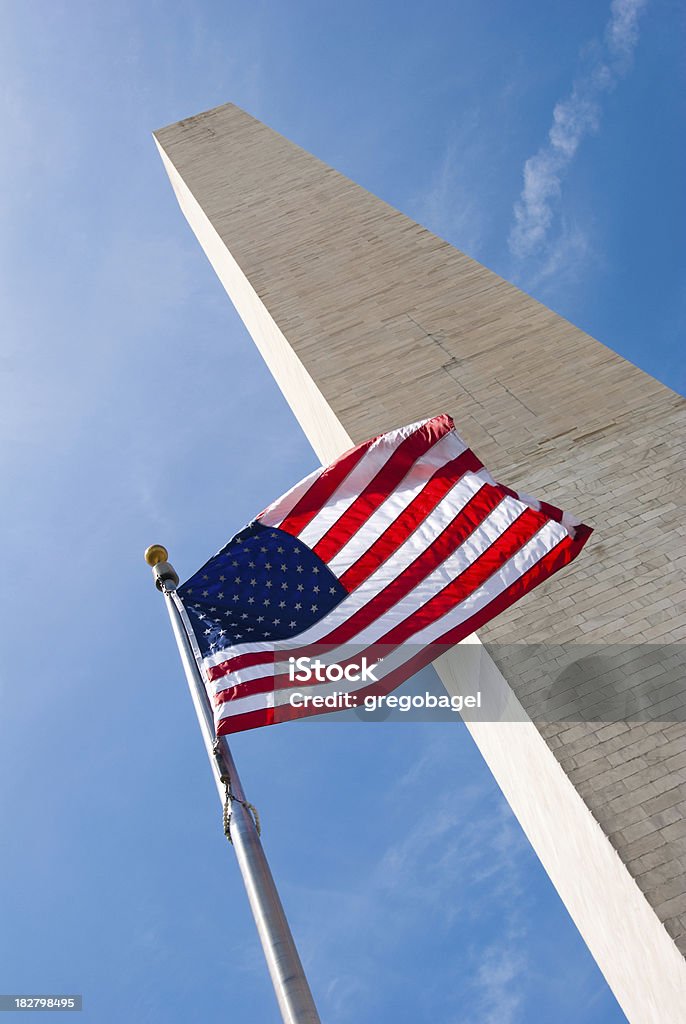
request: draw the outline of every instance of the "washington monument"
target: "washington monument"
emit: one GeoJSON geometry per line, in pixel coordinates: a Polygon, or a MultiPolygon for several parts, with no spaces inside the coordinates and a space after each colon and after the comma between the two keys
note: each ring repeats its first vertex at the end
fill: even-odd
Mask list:
{"type": "Polygon", "coordinates": [[[474,689],[475,678],[497,711],[496,720],[467,723],[474,739],[631,1023],[672,1024],[686,1020],[686,695],[678,661],[669,655],[686,637],[686,611],[677,604],[683,589],[683,498],[675,482],[682,470],[685,404],[676,394],[532,298],[230,103],[164,128],[154,135],[178,203],[319,458],[325,464],[353,445],[392,427],[449,411],[462,434],[497,477],[576,513],[596,529],[581,559],[435,665],[450,694],[474,689]],[[622,716],[611,701],[620,693],[625,703],[622,716]]]}

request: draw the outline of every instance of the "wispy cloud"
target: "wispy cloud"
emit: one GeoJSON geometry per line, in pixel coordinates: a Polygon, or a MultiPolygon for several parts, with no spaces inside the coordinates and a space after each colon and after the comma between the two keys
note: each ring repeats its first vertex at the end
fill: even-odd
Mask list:
{"type": "MultiPolygon", "coordinates": [[[[555,269],[559,268],[564,253],[573,260],[578,253],[586,254],[588,245],[578,228],[556,241],[550,242],[550,233],[556,217],[556,204],[560,197],[563,178],[573,160],[584,137],[597,132],[600,126],[602,98],[628,71],[638,39],[638,19],[647,0],[613,0],[602,40],[592,40],[582,51],[582,67],[568,96],[556,104],[547,140],[536,153],[524,163],[524,188],[514,207],[514,220],[509,237],[509,249],[518,260],[540,256],[555,269]]],[[[545,264],[542,271],[547,277],[545,264]]]]}
{"type": "Polygon", "coordinates": [[[484,197],[492,192],[493,184],[484,180],[484,169],[493,164],[496,141],[489,135],[489,124],[484,120],[478,107],[474,107],[464,113],[459,123],[453,126],[443,156],[435,166],[430,179],[421,193],[417,194],[408,205],[408,212],[421,223],[472,256],[477,256],[482,247],[488,231],[488,201],[484,197]]]}

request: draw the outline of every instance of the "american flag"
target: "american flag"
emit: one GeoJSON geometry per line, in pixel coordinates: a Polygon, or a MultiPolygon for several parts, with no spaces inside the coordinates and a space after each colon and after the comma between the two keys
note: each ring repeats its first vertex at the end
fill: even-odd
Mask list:
{"type": "Polygon", "coordinates": [[[218,736],[322,712],[325,708],[291,706],[294,689],[320,695],[346,690],[360,702],[365,695],[388,693],[445,650],[467,636],[576,557],[592,531],[568,513],[497,483],[456,432],[451,417],[442,415],[384,433],[350,450],[327,467],[316,470],[258,515],[178,590],[179,604],[214,711],[218,736]],[[327,663],[349,664],[351,644],[358,656],[367,652],[373,663],[384,653],[374,673],[377,681],[293,681],[283,667],[288,657],[325,651],[327,663]]]}

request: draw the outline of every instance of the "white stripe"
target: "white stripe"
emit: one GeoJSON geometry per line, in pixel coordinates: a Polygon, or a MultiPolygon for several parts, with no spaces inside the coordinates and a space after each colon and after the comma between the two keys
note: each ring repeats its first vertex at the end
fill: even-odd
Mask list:
{"type": "Polygon", "coordinates": [[[328,563],[329,568],[338,576],[343,574],[405,510],[418,495],[437,470],[466,451],[466,445],[453,430],[438,440],[435,445],[415,462],[402,482],[328,563]]]}
{"type": "MultiPolygon", "coordinates": [[[[257,518],[266,526],[279,527],[291,512],[298,502],[323,473],[331,466],[318,468],[300,481],[284,494],[268,506],[257,518]]],[[[375,444],[381,443],[405,433],[412,433],[429,421],[428,419],[382,435],[376,439],[375,444]]],[[[339,457],[343,458],[356,449],[354,448],[339,457]]]]}
{"type": "MultiPolygon", "coordinates": [[[[304,642],[314,642],[348,619],[352,614],[365,605],[400,574],[424,551],[461,511],[468,502],[484,485],[481,472],[465,474],[435,508],[430,518],[422,522],[385,563],[377,568],[374,573],[329,613],[307,630],[289,640],[295,647],[304,642]]],[[[204,667],[210,668],[236,656],[254,651],[271,652],[274,646],[273,642],[264,642],[238,644],[204,658],[204,667]]],[[[517,506],[520,513],[525,506],[508,497],[503,500],[517,506]]]]}
{"type": "Polygon", "coordinates": [[[373,444],[315,516],[298,534],[299,539],[310,547],[315,545],[360,495],[360,494],[395,453],[403,438],[398,439],[395,443],[389,445],[386,434],[373,444]]]}
{"type": "Polygon", "coordinates": [[[523,492],[517,492],[518,498],[526,504],[530,506],[533,510],[540,511],[540,501],[534,497],[523,492]]]}
{"type": "MultiPolygon", "coordinates": [[[[424,628],[402,644],[382,662],[376,674],[381,679],[407,661],[414,657],[419,651],[462,623],[494,600],[558,544],[568,534],[559,524],[549,521],[542,529],[505,563],[480,587],[439,619],[424,628]]],[[[253,711],[287,704],[292,693],[297,691],[297,687],[288,686],[266,694],[258,694],[228,702],[215,709],[216,721],[253,711]]],[[[340,681],[304,686],[302,691],[310,695],[325,695],[333,691],[352,693],[369,685],[367,682],[340,681]]],[[[332,654],[322,656],[322,660],[335,661],[332,654]]]]}
{"type": "Polygon", "coordinates": [[[264,526],[278,527],[292,510],[300,499],[323,473],[325,467],[321,467],[311,473],[300,481],[296,485],[266,508],[257,518],[264,526]]]}

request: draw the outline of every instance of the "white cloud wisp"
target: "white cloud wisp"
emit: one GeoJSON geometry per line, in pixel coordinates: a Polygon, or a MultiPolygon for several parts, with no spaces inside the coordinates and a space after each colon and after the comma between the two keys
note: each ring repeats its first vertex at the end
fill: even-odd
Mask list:
{"type": "Polygon", "coordinates": [[[588,67],[576,78],[569,96],[556,104],[547,140],[536,153],[524,163],[524,188],[514,207],[514,220],[509,237],[510,252],[519,259],[546,254],[549,233],[555,217],[555,201],[560,197],[562,178],[572,161],[584,137],[599,130],[602,98],[628,70],[638,38],[638,18],[647,0],[613,0],[602,43],[595,40],[584,51],[590,55],[588,67]]]}

